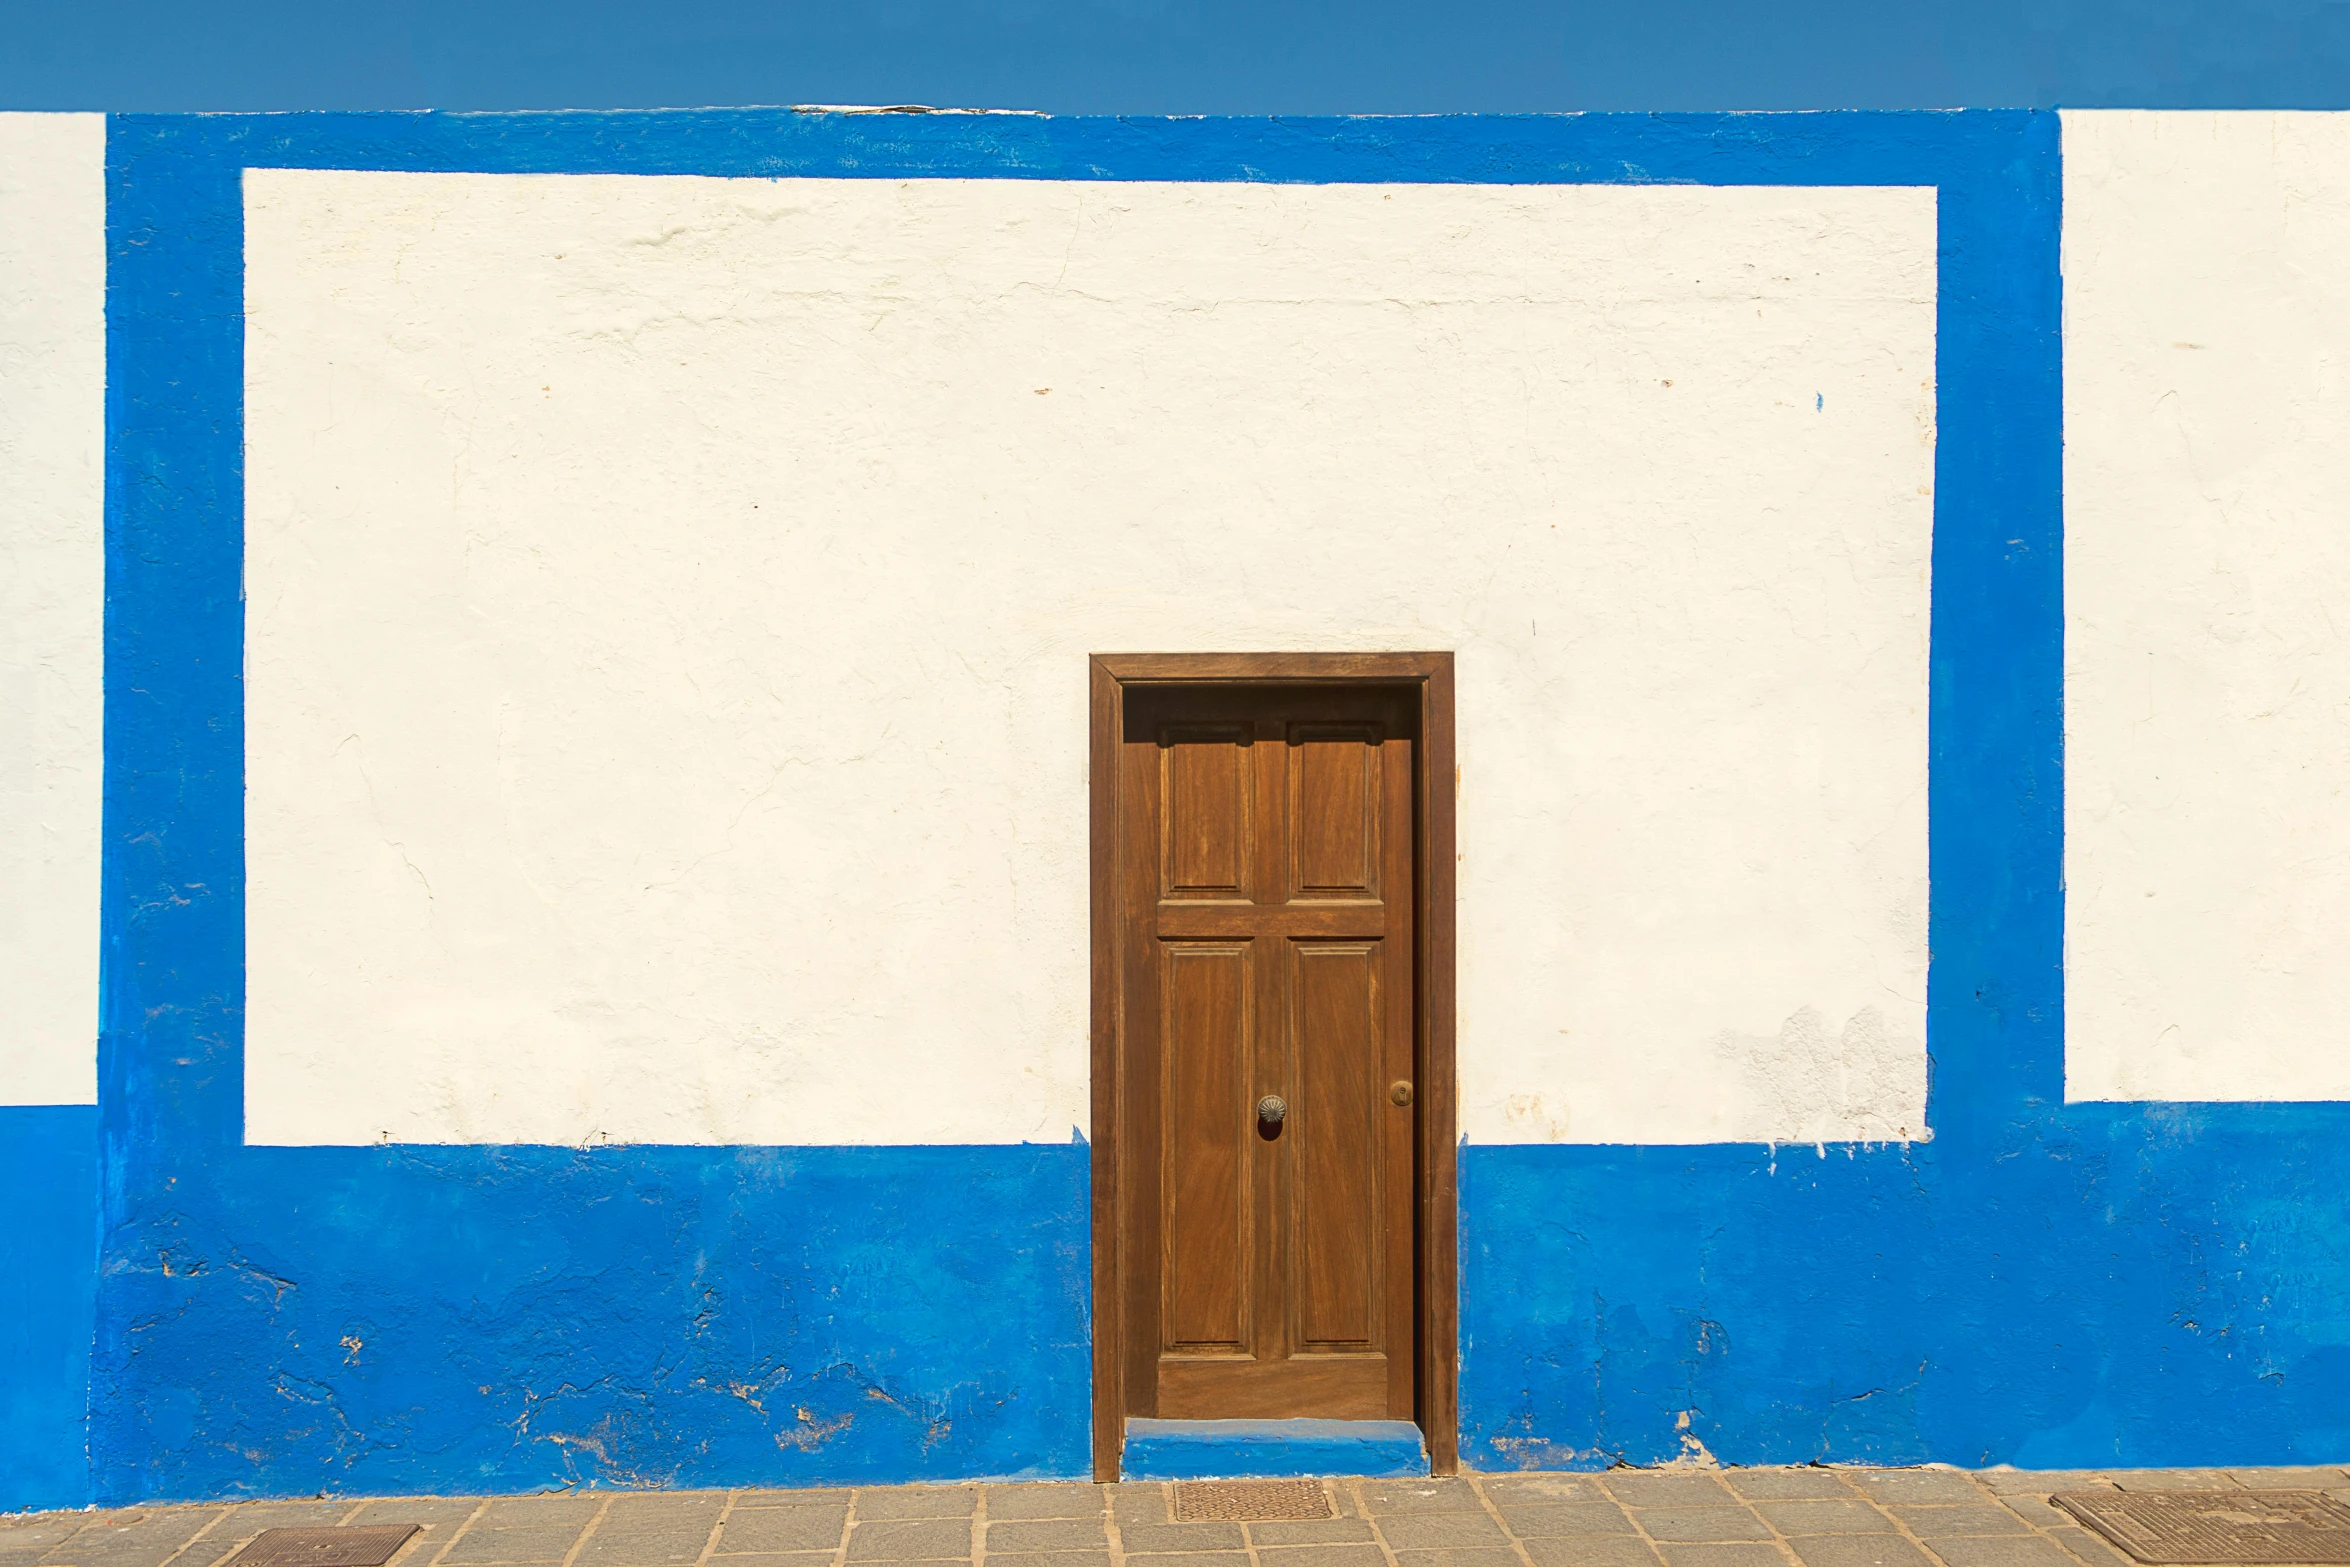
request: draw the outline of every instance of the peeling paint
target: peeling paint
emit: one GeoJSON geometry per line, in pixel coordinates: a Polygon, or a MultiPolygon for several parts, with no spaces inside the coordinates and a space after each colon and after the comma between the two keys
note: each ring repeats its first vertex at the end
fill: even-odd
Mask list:
{"type": "Polygon", "coordinates": [[[201,1195],[127,1226],[169,1245],[111,1255],[97,1376],[103,1501],[173,1496],[634,1485],[802,1483],[849,1478],[1079,1473],[1086,1459],[1084,1151],[1057,1145],[1026,1149],[545,1151],[543,1158],[498,1151],[256,1150],[185,1174],[201,1195]],[[338,1330],[363,1314],[365,1339],[338,1330]],[[245,1264],[224,1263],[232,1233],[245,1264]]]}

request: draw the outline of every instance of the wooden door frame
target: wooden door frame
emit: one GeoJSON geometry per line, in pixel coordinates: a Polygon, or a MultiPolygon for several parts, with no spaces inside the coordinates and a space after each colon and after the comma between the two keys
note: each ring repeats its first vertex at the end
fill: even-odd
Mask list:
{"type": "Polygon", "coordinates": [[[1455,805],[1454,658],[1450,652],[1367,653],[1100,654],[1090,660],[1091,1048],[1091,1141],[1093,1388],[1093,1473],[1100,1482],[1119,1479],[1123,1429],[1126,1322],[1118,1228],[1123,1090],[1118,1030],[1123,1012],[1117,780],[1127,691],[1136,686],[1182,684],[1387,686],[1416,689],[1418,701],[1414,814],[1416,982],[1415,1064],[1420,1117],[1415,1162],[1416,1259],[1415,1414],[1438,1475],[1458,1469],[1457,1131],[1455,1067],[1455,805]]]}

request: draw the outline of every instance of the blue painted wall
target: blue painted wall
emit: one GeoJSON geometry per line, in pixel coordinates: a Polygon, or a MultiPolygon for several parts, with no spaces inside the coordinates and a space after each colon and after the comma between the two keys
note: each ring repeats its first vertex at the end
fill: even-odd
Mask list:
{"type": "Polygon", "coordinates": [[[1523,1148],[1469,1149],[1464,1172],[1464,1461],[1477,1468],[1585,1468],[1664,1461],[1702,1447],[1726,1463],[2006,1463],[2028,1468],[2341,1462],[2350,1451],[2349,1143],[2337,1115],[2274,1107],[2052,1107],[2014,1121],[1998,1141],[1854,1150],[1523,1148]]]}
{"type": "Polygon", "coordinates": [[[86,1413],[97,1284],[97,1114],[92,1107],[0,1107],[0,1509],[79,1506],[88,1499],[90,1485],[86,1413]]]}
{"type": "Polygon", "coordinates": [[[1088,1456],[1086,1149],[248,1149],[242,1146],[241,170],[244,166],[1045,178],[1930,184],[1940,188],[1941,291],[1933,680],[1932,1143],[1906,1148],[1468,1148],[1463,1163],[1464,1454],[1480,1468],[1660,1460],[1699,1444],[1726,1461],[2249,1462],[2350,1457],[2350,1169],[2343,1107],[2062,1106],[2058,153],[2054,117],[2022,113],[1187,122],[739,114],[117,118],[110,127],[106,990],[100,1055],[103,1283],[96,1300],[90,1437],[99,1499],[415,1489],[478,1491],[554,1482],[625,1485],[1081,1472],[1088,1456]]]}
{"type": "Polygon", "coordinates": [[[100,1497],[506,1490],[572,1484],[667,1486],[1081,1472],[1088,1459],[1083,1148],[991,1149],[255,1149],[174,1170],[133,1159],[134,1180],[176,1182],[179,1201],[144,1208],[113,1247],[98,1355],[100,1497]]]}

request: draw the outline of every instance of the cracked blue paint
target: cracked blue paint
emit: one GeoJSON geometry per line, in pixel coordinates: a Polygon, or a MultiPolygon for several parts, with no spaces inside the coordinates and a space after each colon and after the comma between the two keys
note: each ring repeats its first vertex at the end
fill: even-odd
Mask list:
{"type": "Polygon", "coordinates": [[[173,1190],[111,1243],[97,1367],[99,1461],[105,1498],[562,1486],[798,1483],[818,1479],[1081,1472],[1087,1458],[1083,1240],[1084,1162],[1064,1149],[391,1148],[258,1148],[143,1174],[173,1190]]]}

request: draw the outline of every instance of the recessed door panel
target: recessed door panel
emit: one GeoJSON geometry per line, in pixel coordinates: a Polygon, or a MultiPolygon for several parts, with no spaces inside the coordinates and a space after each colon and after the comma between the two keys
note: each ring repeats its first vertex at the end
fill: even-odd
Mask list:
{"type": "Polygon", "coordinates": [[[1289,737],[1290,767],[1290,888],[1293,896],[1377,894],[1378,890],[1378,810],[1380,736],[1373,730],[1296,724],[1289,737]]]}
{"type": "Polygon", "coordinates": [[[1248,1350],[1247,1253],[1253,1230],[1249,1163],[1241,1124],[1230,1108],[1244,1092],[1248,1075],[1251,950],[1247,944],[1176,943],[1161,946],[1165,1182],[1162,1292],[1163,1338],[1169,1350],[1242,1354],[1248,1350]]]}
{"type": "Polygon", "coordinates": [[[1248,731],[1228,727],[1202,730],[1170,728],[1161,745],[1164,809],[1161,826],[1164,895],[1169,897],[1246,896],[1251,855],[1248,769],[1250,750],[1248,731]]]}
{"type": "Polygon", "coordinates": [[[1292,1034],[1298,1089],[1292,1154],[1298,1178],[1289,1185],[1297,1344],[1301,1350],[1369,1350],[1377,1344],[1383,1232],[1380,1131],[1385,1105],[1380,1090],[1384,1021],[1378,993],[1383,954],[1379,944],[1304,944],[1293,947],[1292,1034]]]}

